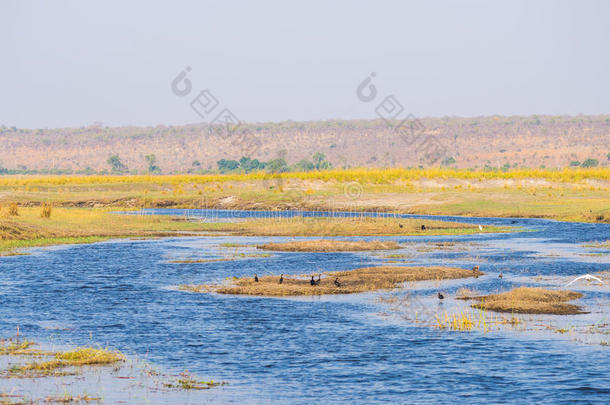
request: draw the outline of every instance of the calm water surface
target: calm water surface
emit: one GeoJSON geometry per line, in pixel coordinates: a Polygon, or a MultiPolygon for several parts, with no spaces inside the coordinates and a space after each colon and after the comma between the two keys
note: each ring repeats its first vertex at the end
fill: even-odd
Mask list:
{"type": "MultiPolygon", "coordinates": [[[[223,248],[220,243],[254,243],[285,240],[289,238],[233,237],[188,237],[144,241],[128,240],[31,250],[33,255],[0,258],[0,335],[11,336],[19,325],[22,334],[37,341],[79,345],[95,343],[107,344],[176,373],[187,369],[203,378],[228,381],[229,385],[203,392],[188,393],[179,403],[414,403],[464,402],[471,403],[610,403],[610,347],[597,344],[589,344],[552,333],[542,334],[521,332],[461,333],[425,327],[387,313],[387,306],[378,300],[379,294],[291,299],[237,297],[181,292],[170,288],[179,284],[219,282],[228,277],[270,274],[292,274],[351,269],[364,265],[382,265],[387,259],[367,252],[349,253],[274,253],[270,258],[250,258],[221,262],[177,264],[170,260],[222,257],[236,252],[255,253],[255,248],[223,248]]],[[[439,304],[451,308],[452,298],[441,304],[433,298],[439,288],[451,296],[459,287],[468,286],[483,292],[508,289],[517,284],[560,286],[573,276],[610,269],[609,255],[590,255],[592,250],[581,246],[582,242],[610,239],[610,225],[569,223],[530,219],[420,217],[522,227],[528,232],[451,237],[386,237],[399,242],[461,241],[470,242],[464,248],[424,251],[409,243],[403,251],[411,256],[405,264],[468,266],[479,265],[487,275],[477,280],[454,281],[417,288],[414,293],[436,310],[439,304]]],[[[586,294],[581,302],[592,314],[569,317],[571,322],[608,324],[609,288],[593,288],[585,284],[573,286],[586,294]]],[[[238,216],[234,212],[208,211],[155,210],[157,214],[174,214],[212,218],[238,216]]],[[[0,383],[1,391],[12,385],[6,379],[0,383]]],[[[239,213],[243,216],[266,215],[259,213],[239,213]]]]}

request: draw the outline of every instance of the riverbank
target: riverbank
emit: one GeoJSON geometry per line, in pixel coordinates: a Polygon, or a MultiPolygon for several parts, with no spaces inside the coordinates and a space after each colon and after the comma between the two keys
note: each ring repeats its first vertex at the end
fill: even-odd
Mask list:
{"type": "Polygon", "coordinates": [[[261,172],[245,174],[143,176],[0,176],[0,206],[15,203],[22,207],[37,207],[46,202],[58,207],[82,207],[115,209],[164,208],[206,208],[252,210],[283,210],[378,211],[407,214],[468,216],[477,217],[523,217],[585,222],[610,222],[610,169],[606,168],[589,169],[484,171],[479,170],[431,169],[358,169],[272,174],[261,172]]]}

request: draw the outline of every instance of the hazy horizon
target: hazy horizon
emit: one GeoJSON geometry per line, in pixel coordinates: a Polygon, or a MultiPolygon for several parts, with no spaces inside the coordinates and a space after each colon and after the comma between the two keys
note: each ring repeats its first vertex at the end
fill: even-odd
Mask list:
{"type": "Polygon", "coordinates": [[[478,1],[393,2],[337,1],[329,4],[319,1],[304,3],[226,1],[222,2],[88,2],[64,1],[51,4],[38,1],[7,1],[0,4],[5,20],[0,41],[6,63],[1,64],[0,125],[28,128],[84,127],[98,121],[110,127],[125,126],[187,125],[208,122],[214,117],[199,117],[189,104],[201,90],[209,90],[218,101],[218,109],[227,108],[245,123],[265,122],[376,119],[375,108],[384,97],[393,95],[409,114],[419,117],[456,117],[608,114],[610,102],[610,56],[606,51],[610,27],[604,20],[610,10],[610,3],[595,1],[484,2],[478,1]],[[376,75],[372,82],[379,93],[375,102],[364,102],[356,96],[356,87],[374,71],[376,75]],[[172,81],[188,66],[192,90],[187,96],[178,96],[172,90],[172,81]]]}

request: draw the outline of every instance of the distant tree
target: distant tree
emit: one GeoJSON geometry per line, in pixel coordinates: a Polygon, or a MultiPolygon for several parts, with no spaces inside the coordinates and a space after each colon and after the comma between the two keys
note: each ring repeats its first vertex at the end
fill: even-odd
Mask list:
{"type": "Polygon", "coordinates": [[[160,167],[156,165],[156,158],[155,154],[145,155],[145,159],[148,165],[148,172],[151,173],[161,173],[161,171],[160,167]]]}
{"type": "Polygon", "coordinates": [[[332,167],[332,164],[328,161],[326,159],[325,155],[319,152],[317,152],[313,155],[312,159],[314,165],[317,170],[323,170],[328,169],[332,167]]]}
{"type": "Polygon", "coordinates": [[[201,163],[197,160],[196,160],[192,162],[192,166],[197,168],[201,167],[201,163]]]}
{"type": "Polygon", "coordinates": [[[304,159],[295,164],[293,167],[293,170],[298,171],[304,172],[314,170],[315,166],[311,161],[304,159]]]}
{"type": "Polygon", "coordinates": [[[598,166],[599,163],[597,159],[589,158],[583,162],[581,166],[582,167],[588,168],[589,167],[594,167],[598,166]]]}
{"type": "Polygon", "coordinates": [[[610,153],[608,153],[607,156],[607,160],[610,161],[610,153]]]}
{"type": "Polygon", "coordinates": [[[448,157],[444,159],[442,163],[443,166],[448,166],[456,163],[456,160],[452,157],[448,157]]]}
{"type": "Polygon", "coordinates": [[[239,162],[235,160],[230,160],[222,159],[217,162],[218,168],[218,170],[222,173],[226,173],[232,171],[233,171],[239,168],[239,162]]]}
{"type": "Polygon", "coordinates": [[[265,166],[268,172],[273,173],[279,173],[288,171],[288,167],[286,161],[282,158],[278,158],[268,161],[265,166]]]}
{"type": "Polygon", "coordinates": [[[581,165],[581,162],[579,161],[572,161],[571,163],[570,161],[570,166],[573,167],[577,167],[581,165]]]}
{"type": "Polygon", "coordinates": [[[261,163],[258,159],[252,159],[248,157],[242,157],[239,162],[240,168],[244,170],[245,173],[247,173],[258,170],[262,170],[261,163]]]}
{"type": "Polygon", "coordinates": [[[118,173],[122,173],[128,170],[127,166],[122,163],[119,156],[116,154],[111,156],[107,159],[107,163],[111,166],[112,172],[118,173]]]}

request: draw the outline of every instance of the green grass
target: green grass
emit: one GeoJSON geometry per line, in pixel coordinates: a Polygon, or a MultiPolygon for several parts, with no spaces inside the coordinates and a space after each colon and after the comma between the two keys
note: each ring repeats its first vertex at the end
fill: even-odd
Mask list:
{"type": "Polygon", "coordinates": [[[69,237],[47,238],[38,238],[26,240],[0,240],[0,256],[8,256],[21,255],[11,251],[18,249],[26,248],[47,246],[67,244],[80,244],[93,243],[107,240],[111,237],[95,236],[83,236],[81,237],[69,237]]]}

